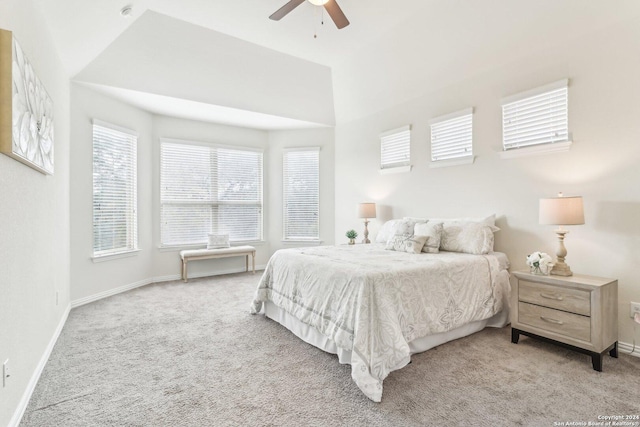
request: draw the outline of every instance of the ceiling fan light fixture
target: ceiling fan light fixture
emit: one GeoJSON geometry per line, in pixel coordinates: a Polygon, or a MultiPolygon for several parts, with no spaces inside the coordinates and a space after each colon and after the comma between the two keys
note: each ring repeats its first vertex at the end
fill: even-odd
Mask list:
{"type": "MultiPolygon", "coordinates": [[[[342,29],[350,24],[344,13],[341,9],[336,0],[307,0],[312,4],[316,6],[322,6],[326,11],[333,21],[338,29],[342,29]]],[[[302,4],[306,0],[289,0],[285,5],[269,16],[269,19],[278,21],[302,4]]]]}

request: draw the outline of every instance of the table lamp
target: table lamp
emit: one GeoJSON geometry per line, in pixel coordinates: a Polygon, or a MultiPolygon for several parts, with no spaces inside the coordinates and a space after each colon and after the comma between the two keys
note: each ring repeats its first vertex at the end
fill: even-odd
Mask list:
{"type": "Polygon", "coordinates": [[[581,225],[585,223],[584,218],[583,200],[581,196],[569,196],[565,197],[562,193],[558,193],[558,197],[542,199],[539,202],[539,223],[545,225],[557,225],[560,227],[555,231],[558,236],[559,244],[557,252],[557,260],[550,273],[551,275],[570,276],[573,274],[570,268],[565,262],[567,251],[564,245],[564,236],[569,232],[561,227],[564,225],[581,225]]]}
{"type": "Polygon", "coordinates": [[[364,218],[364,238],[361,243],[367,244],[371,243],[368,237],[368,227],[369,219],[376,218],[376,203],[360,203],[358,209],[359,218],[364,218]]]}

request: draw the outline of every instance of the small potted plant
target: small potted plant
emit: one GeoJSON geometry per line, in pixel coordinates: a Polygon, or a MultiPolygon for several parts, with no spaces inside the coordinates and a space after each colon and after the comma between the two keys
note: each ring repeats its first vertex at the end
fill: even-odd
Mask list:
{"type": "Polygon", "coordinates": [[[355,230],[351,229],[352,230],[348,230],[345,235],[349,240],[349,245],[351,245],[355,244],[355,239],[357,238],[358,234],[355,230]]]}

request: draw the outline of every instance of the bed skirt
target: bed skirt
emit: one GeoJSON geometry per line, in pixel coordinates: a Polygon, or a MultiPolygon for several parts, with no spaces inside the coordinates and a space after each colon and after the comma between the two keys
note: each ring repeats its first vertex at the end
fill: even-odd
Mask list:
{"type": "MultiPolygon", "coordinates": [[[[264,306],[264,314],[269,318],[281,324],[302,340],[326,352],[337,355],[341,364],[350,364],[352,351],[337,347],[334,341],[323,335],[314,328],[302,322],[277,306],[270,301],[265,301],[264,306]]],[[[500,328],[506,326],[509,322],[509,312],[507,303],[504,310],[498,313],[491,318],[473,322],[447,332],[439,333],[415,339],[409,342],[409,347],[412,355],[423,352],[450,341],[470,335],[487,327],[495,327],[500,328]]]]}

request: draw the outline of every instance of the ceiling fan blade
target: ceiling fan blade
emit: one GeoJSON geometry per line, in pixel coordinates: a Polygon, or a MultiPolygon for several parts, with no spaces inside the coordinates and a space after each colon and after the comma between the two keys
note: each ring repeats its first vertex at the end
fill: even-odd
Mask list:
{"type": "Polygon", "coordinates": [[[349,25],[350,23],[341,9],[335,0],[329,0],[324,6],[325,10],[327,11],[331,18],[334,22],[338,29],[341,29],[349,25]]]}
{"type": "Polygon", "coordinates": [[[270,16],[269,15],[269,19],[277,21],[281,19],[301,4],[306,0],[291,0],[283,6],[270,16]]]}

